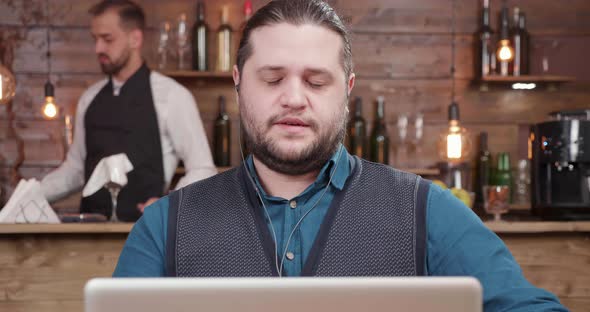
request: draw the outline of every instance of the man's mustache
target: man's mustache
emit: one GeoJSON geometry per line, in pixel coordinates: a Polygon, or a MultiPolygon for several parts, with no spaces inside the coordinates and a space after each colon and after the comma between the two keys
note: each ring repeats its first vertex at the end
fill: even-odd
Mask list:
{"type": "Polygon", "coordinates": [[[283,113],[285,114],[280,114],[273,116],[268,120],[267,125],[268,128],[272,127],[275,124],[280,120],[284,118],[290,117],[291,118],[296,118],[300,120],[305,123],[308,127],[315,131],[316,130],[318,129],[318,125],[316,121],[310,118],[291,114],[292,113],[283,113]]]}

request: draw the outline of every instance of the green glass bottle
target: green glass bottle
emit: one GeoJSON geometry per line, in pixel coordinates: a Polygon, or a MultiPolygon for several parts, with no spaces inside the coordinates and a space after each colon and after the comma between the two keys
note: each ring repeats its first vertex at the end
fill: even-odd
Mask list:
{"type": "Polygon", "coordinates": [[[366,122],[362,115],[362,97],[355,97],[355,113],[351,120],[349,124],[348,131],[349,145],[348,143],[349,152],[352,154],[362,158],[366,158],[368,153],[366,126],[366,122]]]}
{"type": "Polygon", "coordinates": [[[216,166],[223,167],[231,166],[230,161],[231,127],[231,123],[228,115],[226,111],[226,100],[224,96],[219,96],[219,114],[214,123],[214,162],[216,166]]]}
{"type": "Polygon", "coordinates": [[[510,166],[510,158],[509,153],[504,152],[498,154],[497,159],[497,167],[494,176],[494,185],[501,185],[510,187],[512,194],[512,178],[510,166]]]}
{"type": "Polygon", "coordinates": [[[370,156],[371,161],[385,164],[389,164],[389,138],[387,132],[384,116],[384,100],[383,96],[379,96],[376,101],[375,118],[371,135],[370,140],[371,151],[370,156]]]}

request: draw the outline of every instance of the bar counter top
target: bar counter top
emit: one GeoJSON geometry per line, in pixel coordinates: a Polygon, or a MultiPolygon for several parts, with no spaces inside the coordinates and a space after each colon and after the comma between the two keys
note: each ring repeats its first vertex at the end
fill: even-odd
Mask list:
{"type": "Polygon", "coordinates": [[[135,223],[62,223],[60,224],[0,224],[0,234],[66,234],[70,233],[91,234],[98,234],[102,233],[106,234],[113,233],[129,233],[135,223]]]}
{"type": "MultiPolygon", "coordinates": [[[[70,233],[91,234],[127,233],[133,228],[133,223],[63,223],[61,224],[0,224],[0,234],[66,234],[70,233]]],[[[515,234],[538,233],[564,233],[577,232],[581,233],[590,232],[590,221],[571,221],[567,222],[541,221],[501,221],[497,222],[491,221],[487,221],[483,223],[493,231],[499,234],[515,234]]]]}

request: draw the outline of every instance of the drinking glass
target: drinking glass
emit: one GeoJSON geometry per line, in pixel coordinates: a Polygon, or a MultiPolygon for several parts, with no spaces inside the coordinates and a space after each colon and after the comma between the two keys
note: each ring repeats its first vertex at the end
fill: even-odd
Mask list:
{"type": "Polygon", "coordinates": [[[494,215],[494,221],[501,221],[501,214],[508,212],[509,208],[510,191],[510,187],[505,185],[488,185],[483,187],[483,191],[484,209],[487,213],[494,215]]]}
{"type": "Polygon", "coordinates": [[[408,154],[408,126],[409,118],[407,114],[400,114],[397,119],[397,136],[395,146],[395,160],[397,168],[407,168],[408,166],[409,155],[408,154]]]}
{"type": "Polygon", "coordinates": [[[111,197],[112,205],[112,211],[110,219],[110,222],[119,222],[117,215],[117,207],[118,195],[122,187],[121,185],[113,182],[107,182],[104,187],[109,191],[111,197]]]}
{"type": "Polygon", "coordinates": [[[408,137],[408,164],[407,164],[409,168],[422,168],[424,164],[423,165],[423,160],[424,156],[422,143],[423,145],[424,123],[424,117],[422,113],[416,113],[412,119],[412,121],[408,137]]]}
{"type": "Polygon", "coordinates": [[[189,35],[189,31],[187,21],[186,14],[182,13],[179,18],[176,30],[176,46],[177,50],[178,70],[186,70],[190,69],[190,56],[189,35]]]}

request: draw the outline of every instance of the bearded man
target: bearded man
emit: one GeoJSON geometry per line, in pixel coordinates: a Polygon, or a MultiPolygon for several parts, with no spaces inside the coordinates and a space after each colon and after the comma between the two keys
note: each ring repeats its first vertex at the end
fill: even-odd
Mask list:
{"type": "Polygon", "coordinates": [[[241,126],[247,149],[252,152],[239,167],[180,189],[150,206],[131,232],[120,257],[113,276],[150,277],[158,276],[181,277],[393,276],[474,276],[484,288],[484,307],[486,311],[567,311],[552,294],[531,285],[523,276],[520,268],[502,241],[482,223],[476,215],[449,192],[415,175],[351,156],[342,145],[348,112],[347,105],[355,81],[349,35],[335,11],[325,2],[318,0],[274,0],[255,13],[244,28],[233,74],[240,111],[241,126]]]}
{"type": "MultiPolygon", "coordinates": [[[[141,51],[144,40],[145,16],[141,7],[129,0],[104,0],[92,7],[89,12],[92,16],[91,33],[95,43],[95,52],[102,71],[108,77],[90,86],[81,96],[76,111],[74,138],[65,160],[61,165],[42,180],[42,189],[48,201],[53,202],[81,189],[88,180],[101,159],[120,153],[126,154],[134,168],[128,174],[128,184],[122,188],[118,196],[117,216],[120,221],[135,222],[142,214],[144,207],[164,195],[169,187],[180,158],[184,161],[186,175],[177,183],[178,188],[217,173],[195,101],[191,93],[172,79],[150,70],[143,59],[141,51]]],[[[110,217],[112,209],[111,197],[105,188],[82,200],[80,210],[84,213],[100,213],[110,217]]]]}

